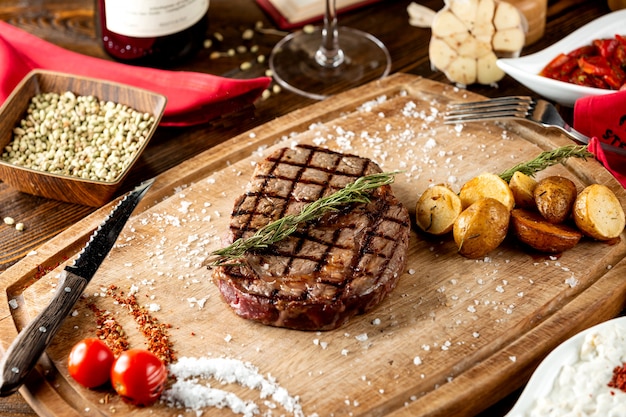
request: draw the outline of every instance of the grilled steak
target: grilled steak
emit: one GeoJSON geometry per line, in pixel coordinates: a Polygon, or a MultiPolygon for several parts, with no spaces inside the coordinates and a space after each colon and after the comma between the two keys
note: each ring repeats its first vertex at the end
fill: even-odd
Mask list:
{"type": "MultiPolygon", "coordinates": [[[[363,313],[373,308],[395,287],[404,267],[409,238],[410,220],[407,210],[394,196],[389,185],[373,190],[370,204],[355,203],[340,211],[327,214],[317,221],[302,225],[295,233],[267,249],[248,254],[235,264],[215,267],[213,278],[224,299],[239,316],[268,325],[303,330],[327,330],[337,328],[354,315],[363,313]]],[[[380,167],[369,159],[302,145],[295,148],[282,148],[257,165],[247,191],[235,201],[230,226],[230,241],[251,235],[262,226],[285,215],[298,213],[304,205],[337,191],[361,176],[381,172],[380,167]]]]}

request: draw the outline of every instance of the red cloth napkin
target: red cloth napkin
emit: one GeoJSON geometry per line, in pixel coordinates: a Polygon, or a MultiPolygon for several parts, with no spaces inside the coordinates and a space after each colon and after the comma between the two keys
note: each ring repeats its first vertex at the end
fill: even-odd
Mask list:
{"type": "Polygon", "coordinates": [[[272,79],[264,77],[247,80],[230,79],[203,73],[184,71],[173,71],[134,66],[88,56],[64,49],[19,29],[0,20],[0,62],[3,70],[0,74],[0,104],[3,103],[24,76],[33,69],[43,69],[102,79],[131,85],[162,94],[167,97],[167,104],[160,124],[168,126],[182,126],[203,123],[221,115],[238,110],[254,102],[269,84],[272,79]]]}
{"type": "Polygon", "coordinates": [[[618,180],[626,188],[626,157],[610,152],[604,152],[600,146],[600,141],[609,144],[626,149],[626,90],[600,96],[586,97],[577,100],[574,107],[573,128],[591,138],[588,150],[595,154],[597,158],[618,180]]]}

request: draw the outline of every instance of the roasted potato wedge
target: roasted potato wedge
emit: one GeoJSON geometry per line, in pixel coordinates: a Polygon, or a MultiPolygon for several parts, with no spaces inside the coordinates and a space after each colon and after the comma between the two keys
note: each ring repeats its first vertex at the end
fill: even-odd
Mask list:
{"type": "Polygon", "coordinates": [[[513,209],[515,202],[514,196],[507,182],[495,174],[489,173],[483,173],[470,180],[462,186],[459,194],[463,207],[466,208],[481,199],[486,198],[493,198],[499,201],[509,210],[513,209]]]}
{"type": "Polygon", "coordinates": [[[420,197],[416,205],[416,224],[425,232],[435,235],[441,235],[452,231],[454,223],[462,210],[462,205],[459,196],[446,185],[440,184],[428,188],[420,197]]]}
{"type": "Polygon", "coordinates": [[[563,224],[556,224],[549,222],[539,213],[525,209],[517,208],[511,211],[510,227],[513,235],[521,242],[541,252],[550,253],[558,253],[563,252],[572,248],[579,242],[583,235],[581,231],[563,224]]]}
{"type": "Polygon", "coordinates": [[[577,191],[576,186],[571,179],[560,176],[550,176],[540,180],[537,184],[533,193],[537,209],[548,222],[556,224],[564,222],[570,216],[572,208],[577,196],[577,191]]]}
{"type": "Polygon", "coordinates": [[[453,236],[454,240],[457,245],[459,253],[467,258],[474,259],[482,257],[498,247],[506,237],[508,229],[510,215],[510,211],[506,206],[496,199],[492,198],[482,198],[463,210],[456,220],[453,227],[453,236]]]}
{"type": "Polygon", "coordinates": [[[598,240],[609,240],[618,237],[624,229],[625,225],[625,216],[624,211],[619,200],[613,192],[609,188],[604,185],[598,184],[593,184],[586,187],[578,196],[574,204],[573,211],[573,215],[576,225],[584,234],[598,240]]]}
{"type": "Polygon", "coordinates": [[[513,194],[515,203],[515,207],[526,208],[535,208],[536,206],[534,195],[534,190],[538,182],[533,178],[519,171],[516,171],[509,182],[509,186],[513,194]]]}

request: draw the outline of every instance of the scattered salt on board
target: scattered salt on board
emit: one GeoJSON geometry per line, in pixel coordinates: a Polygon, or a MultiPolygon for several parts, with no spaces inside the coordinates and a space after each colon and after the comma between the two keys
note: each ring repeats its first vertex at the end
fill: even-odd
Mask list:
{"type": "Polygon", "coordinates": [[[248,362],[230,358],[186,357],[181,357],[178,361],[169,365],[170,375],[176,378],[176,382],[164,392],[161,398],[168,406],[187,409],[200,412],[207,407],[229,408],[235,413],[250,417],[259,414],[259,407],[253,402],[245,401],[233,393],[213,388],[207,383],[202,383],[200,379],[208,380],[212,378],[223,384],[231,384],[235,383],[247,388],[258,390],[261,399],[270,398],[281,406],[295,417],[305,417],[298,399],[300,398],[292,396],[270,376],[264,377],[255,366],[248,362]]]}

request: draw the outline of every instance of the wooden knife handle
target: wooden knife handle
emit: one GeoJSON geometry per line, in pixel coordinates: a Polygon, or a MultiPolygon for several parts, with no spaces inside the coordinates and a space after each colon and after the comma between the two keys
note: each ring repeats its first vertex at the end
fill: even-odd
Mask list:
{"type": "Polygon", "coordinates": [[[58,288],[48,306],[18,334],[0,361],[0,396],[6,396],[15,392],[21,385],[51,341],[65,319],[73,308],[75,303],[79,299],[88,283],[86,279],[65,270],[61,274],[58,288]]]}

